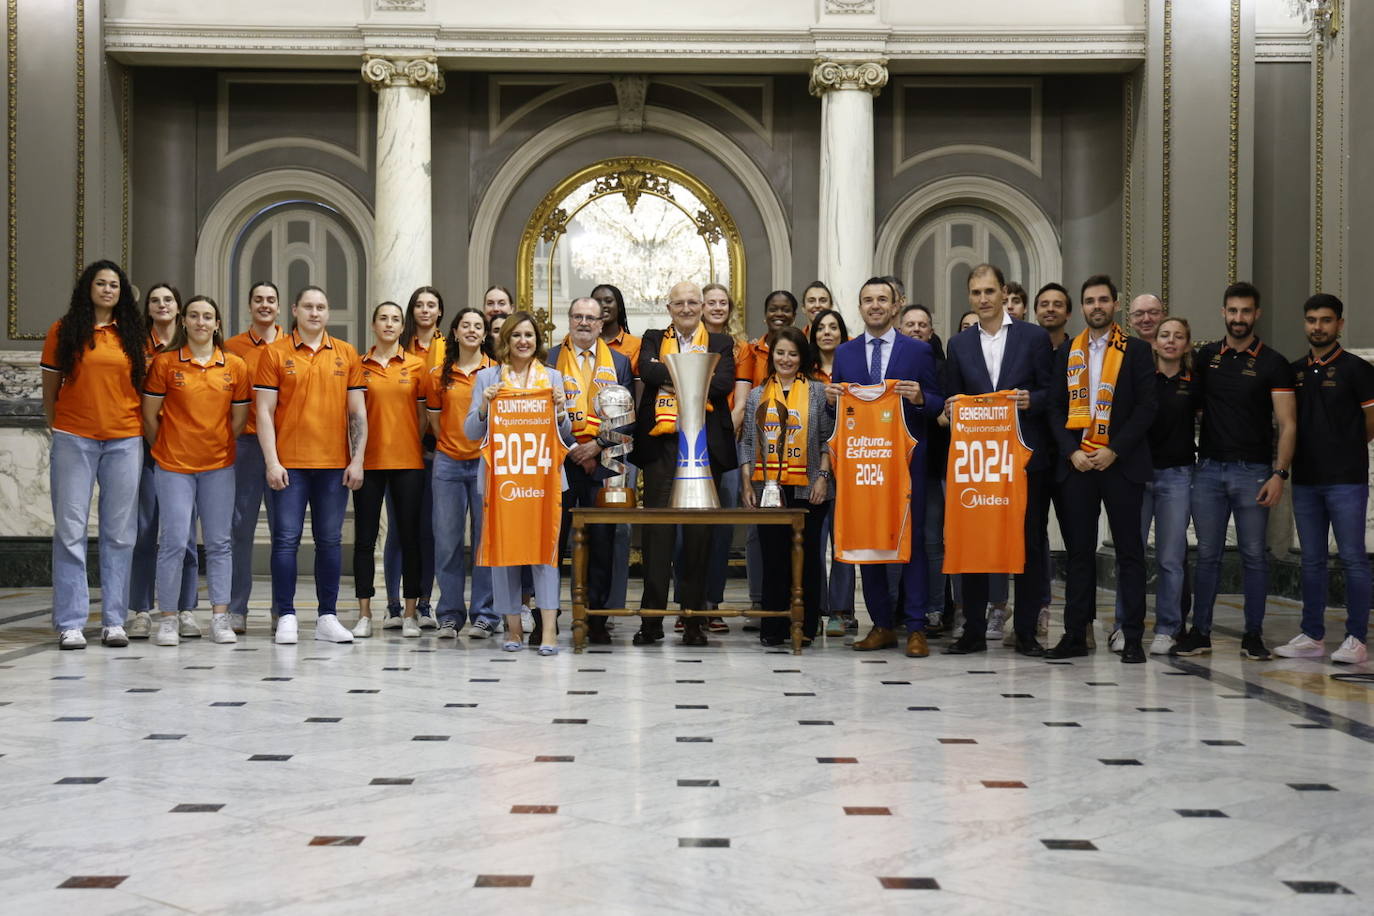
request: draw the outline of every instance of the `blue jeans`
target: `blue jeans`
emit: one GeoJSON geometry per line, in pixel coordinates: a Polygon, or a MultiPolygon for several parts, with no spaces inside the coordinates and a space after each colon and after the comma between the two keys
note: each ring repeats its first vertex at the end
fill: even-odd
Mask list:
{"type": "Polygon", "coordinates": [[[288,469],[288,486],[280,491],[268,490],[276,520],[272,532],[271,567],[273,598],[279,615],[295,614],[294,598],[297,574],[297,554],[303,531],[306,511],[309,506],[315,554],[314,563],[315,588],[319,615],[336,614],[340,578],[342,525],[348,504],[349,490],[342,485],[343,469],[288,469]]]}
{"type": "Polygon", "coordinates": [[[469,606],[473,620],[483,619],[493,624],[499,619],[493,611],[492,570],[475,564],[483,518],[483,500],[478,491],[482,466],[481,459],[458,461],[439,451],[435,456],[432,481],[433,503],[433,536],[435,552],[435,571],[440,593],[436,615],[441,625],[448,622],[461,627],[469,616],[469,606]],[[473,567],[471,605],[464,600],[468,558],[464,546],[470,515],[473,567]]]}
{"type": "MultiPolygon", "coordinates": [[[[420,572],[418,605],[429,606],[435,577],[435,543],[433,535],[433,494],[431,484],[434,459],[428,456],[425,461],[419,518],[420,540],[420,572]]],[[[390,491],[387,492],[386,501],[388,526],[383,549],[383,566],[388,608],[399,608],[401,601],[402,555],[397,533],[397,520],[390,491]]]]}
{"type": "MultiPolygon", "coordinates": [[[[138,524],[129,577],[129,608],[133,611],[148,611],[153,609],[155,599],[161,600],[161,565],[159,504],[155,480],[157,466],[145,447],[138,496],[138,524]]],[[[176,609],[193,609],[197,606],[198,578],[198,558],[193,524],[189,527],[190,537],[183,550],[179,568],[166,574],[178,585],[178,595],[176,609]]]]}
{"type": "MultiPolygon", "coordinates": [[[[1177,637],[1182,625],[1182,605],[1187,549],[1187,530],[1191,509],[1191,491],[1194,473],[1193,465],[1155,469],[1153,480],[1145,484],[1141,518],[1141,541],[1147,543],[1152,520],[1155,528],[1155,552],[1157,571],[1154,633],[1177,637]]],[[[1122,601],[1118,593],[1115,611],[1115,629],[1122,629],[1122,601]]]]}
{"type": "Polygon", "coordinates": [[[210,603],[214,606],[228,605],[232,567],[231,524],[233,516],[235,473],[233,466],[192,474],[175,473],[159,467],[154,474],[161,519],[158,560],[158,605],[164,614],[189,608],[178,600],[177,582],[183,558],[182,539],[189,536],[194,544],[196,516],[200,518],[204,538],[210,603]]]}
{"type": "Polygon", "coordinates": [[[53,594],[53,624],[56,631],[83,628],[89,616],[89,593],[87,571],[87,532],[94,486],[99,482],[99,560],[101,572],[102,625],[109,627],[124,625],[128,607],[128,577],[137,523],[138,488],[144,443],[141,437],[106,440],[90,439],[54,430],[50,460],[50,489],[54,519],[52,566],[53,594]]]}
{"type": "MultiPolygon", "coordinates": [[[[230,613],[246,615],[253,584],[253,555],[259,508],[263,505],[266,492],[265,463],[258,438],[255,434],[238,436],[235,465],[235,493],[231,539],[233,563],[230,602],[230,613]]],[[[274,528],[274,502],[270,499],[266,501],[269,530],[274,528]]]]}
{"type": "Polygon", "coordinates": [[[1243,569],[1244,627],[1246,632],[1261,633],[1264,618],[1267,586],[1268,562],[1266,543],[1268,509],[1255,502],[1259,491],[1272,474],[1268,463],[1225,462],[1203,459],[1195,469],[1191,492],[1191,506],[1198,543],[1194,612],[1194,628],[1205,634],[1212,630],[1213,607],[1217,593],[1228,519],[1234,517],[1243,569]]]}
{"type": "Polygon", "coordinates": [[[825,616],[854,615],[854,593],[855,581],[854,566],[833,559],[833,540],[834,500],[827,502],[826,514],[823,531],[823,543],[830,543],[832,553],[824,608],[825,616]]]}
{"type": "Polygon", "coordinates": [[[944,480],[935,478],[928,478],[924,533],[928,570],[928,596],[926,602],[926,615],[944,612],[944,575],[942,571],[944,552],[944,517],[945,507],[944,480]]]}
{"type": "Polygon", "coordinates": [[[1345,579],[1347,609],[1346,634],[1365,643],[1367,635],[1371,596],[1371,565],[1365,550],[1365,531],[1368,488],[1367,484],[1335,484],[1331,485],[1294,485],[1292,491],[1293,507],[1301,551],[1301,582],[1303,605],[1301,627],[1303,633],[1316,640],[1323,640],[1325,633],[1324,618],[1328,592],[1328,531],[1333,531],[1345,579]]]}

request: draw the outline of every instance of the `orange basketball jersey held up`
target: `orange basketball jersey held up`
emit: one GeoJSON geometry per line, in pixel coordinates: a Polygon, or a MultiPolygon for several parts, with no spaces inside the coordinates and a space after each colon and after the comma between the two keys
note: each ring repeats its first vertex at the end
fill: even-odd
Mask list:
{"type": "Polygon", "coordinates": [[[909,560],[911,548],[911,500],[910,457],[918,442],[907,426],[900,396],[895,393],[895,381],[889,380],[877,386],[845,385],[837,405],[837,422],[829,443],[836,493],[834,515],[834,557],[840,561],[853,564],[905,563],[909,560]]]}
{"type": "Polygon", "coordinates": [[[1023,573],[1025,565],[1024,519],[1027,500],[1026,466],[1033,452],[1022,440],[1014,391],[1001,391],[981,395],[960,397],[950,408],[951,439],[946,485],[944,573],[1023,573]]]}
{"type": "Polygon", "coordinates": [[[561,512],[561,469],[567,450],[557,428],[552,388],[528,390],[504,390],[490,403],[488,431],[482,445],[485,470],[485,508],[484,529],[476,564],[491,567],[530,565],[556,565],[561,512]]]}

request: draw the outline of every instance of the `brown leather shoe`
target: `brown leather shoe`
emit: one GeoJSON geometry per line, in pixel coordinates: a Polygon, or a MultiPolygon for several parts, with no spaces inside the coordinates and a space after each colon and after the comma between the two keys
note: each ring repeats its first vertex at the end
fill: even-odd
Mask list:
{"type": "Polygon", "coordinates": [[[894,630],[875,626],[867,636],[853,644],[853,649],[857,651],[874,651],[898,646],[898,640],[894,630]]]}
{"type": "Polygon", "coordinates": [[[929,652],[926,635],[922,632],[914,632],[909,634],[907,641],[905,652],[907,657],[918,658],[923,658],[929,656],[929,652]]]}

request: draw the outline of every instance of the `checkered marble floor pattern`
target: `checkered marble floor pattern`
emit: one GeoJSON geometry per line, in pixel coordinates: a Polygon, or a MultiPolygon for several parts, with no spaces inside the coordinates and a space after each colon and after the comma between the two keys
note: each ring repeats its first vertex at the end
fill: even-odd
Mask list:
{"type": "MultiPolygon", "coordinates": [[[[898,652],[853,653],[839,639],[821,640],[799,657],[763,647],[735,621],[706,648],[629,646],[636,620],[621,619],[612,645],[571,653],[566,614],[559,656],[501,652],[497,640],[402,639],[397,629],[346,646],[312,641],[313,615],[304,613],[299,646],[274,646],[261,609],[236,647],[189,639],[174,649],[137,641],[124,649],[91,648],[60,653],[46,623],[47,591],[0,591],[0,900],[11,913],[750,913],[1368,913],[1374,905],[1374,690],[1363,670],[1311,659],[1240,662],[1235,600],[1219,606],[1214,656],[1123,666],[1104,646],[1090,658],[1050,664],[995,646],[984,656],[940,656],[911,661],[898,652]]],[[[1267,626],[1271,643],[1295,633],[1296,608],[1276,599],[1267,626]]]]}

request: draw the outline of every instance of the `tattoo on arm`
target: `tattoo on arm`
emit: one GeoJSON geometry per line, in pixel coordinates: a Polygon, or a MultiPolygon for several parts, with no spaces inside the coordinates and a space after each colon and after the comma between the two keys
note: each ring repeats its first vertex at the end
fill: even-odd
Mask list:
{"type": "Polygon", "coordinates": [[[356,457],[360,452],[362,445],[362,439],[364,431],[363,418],[356,414],[349,413],[349,438],[350,454],[356,457]]]}

